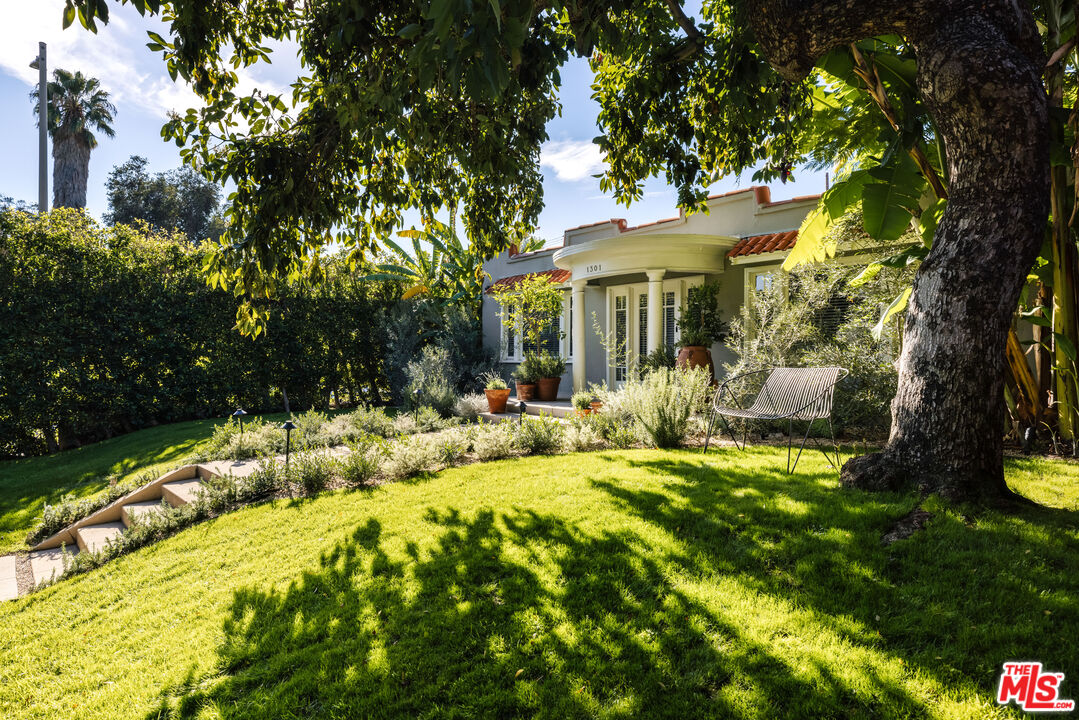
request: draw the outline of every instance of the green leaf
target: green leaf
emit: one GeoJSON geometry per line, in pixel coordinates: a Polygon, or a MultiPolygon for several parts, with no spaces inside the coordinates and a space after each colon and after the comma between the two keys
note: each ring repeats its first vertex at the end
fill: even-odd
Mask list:
{"type": "Polygon", "coordinates": [[[1063,352],[1071,362],[1074,365],[1077,359],[1077,354],[1075,346],[1071,340],[1066,335],[1055,332],[1053,334],[1057,348],[1063,352]]]}
{"type": "Polygon", "coordinates": [[[76,17],[77,13],[76,9],[72,3],[71,5],[71,0],[69,0],[69,4],[65,8],[63,14],[63,19],[62,28],[67,29],[72,24],[76,17]]]}
{"type": "Polygon", "coordinates": [[[864,172],[859,171],[836,183],[822,195],[817,207],[807,216],[799,229],[796,243],[789,253],[781,268],[786,272],[800,265],[821,262],[836,255],[836,241],[827,239],[827,233],[832,223],[860,200],[862,193],[862,184],[868,177],[864,172]]]}
{"type": "Polygon", "coordinates": [[[881,182],[868,183],[863,187],[862,202],[864,230],[873,238],[885,241],[896,240],[908,230],[920,195],[925,182],[918,173],[913,161],[905,154],[897,154],[894,164],[869,170],[870,175],[881,182]]]}
{"type": "Polygon", "coordinates": [[[907,307],[912,290],[909,286],[901,292],[886,309],[872,330],[873,337],[878,340],[881,338],[885,324],[893,317],[897,314],[904,311],[907,307]]]}

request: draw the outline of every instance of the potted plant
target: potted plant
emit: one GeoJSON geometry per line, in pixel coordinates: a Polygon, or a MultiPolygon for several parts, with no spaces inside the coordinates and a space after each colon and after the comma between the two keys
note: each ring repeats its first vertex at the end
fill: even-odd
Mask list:
{"type": "Polygon", "coordinates": [[[498,414],[505,413],[508,399],[511,392],[505,381],[500,376],[490,373],[484,376],[485,382],[485,394],[488,402],[489,412],[493,414],[498,414]]]}
{"type": "Polygon", "coordinates": [[[675,366],[682,368],[706,368],[713,381],[715,376],[710,347],[713,343],[721,341],[728,335],[728,325],[722,319],[718,304],[717,296],[720,286],[718,282],[709,282],[689,290],[687,302],[681,309],[680,317],[677,324],[680,332],[679,351],[675,366]]]}
{"type": "Polygon", "coordinates": [[[531,401],[535,398],[536,386],[536,382],[538,378],[538,358],[532,354],[528,354],[513,373],[515,381],[517,398],[521,401],[531,401]]]}
{"type": "Polygon", "coordinates": [[[571,403],[577,412],[576,413],[580,418],[593,412],[591,407],[593,400],[592,394],[585,392],[579,392],[572,394],[571,403]]]}
{"type": "Polygon", "coordinates": [[[561,377],[567,367],[565,361],[561,356],[548,354],[538,357],[538,365],[539,377],[537,381],[537,398],[542,401],[556,400],[561,377]]]}

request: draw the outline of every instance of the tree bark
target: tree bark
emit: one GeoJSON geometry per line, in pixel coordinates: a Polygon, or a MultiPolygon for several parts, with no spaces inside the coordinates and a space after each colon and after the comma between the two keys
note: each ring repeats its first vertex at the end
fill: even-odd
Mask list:
{"type": "Polygon", "coordinates": [[[914,1],[903,3],[845,0],[758,0],[754,22],[760,44],[773,65],[789,79],[802,78],[819,56],[831,48],[874,35],[901,33],[918,56],[918,88],[948,149],[949,203],[936,232],[933,248],[918,271],[908,307],[890,437],[884,451],[847,461],[841,473],[843,485],[871,489],[897,489],[908,485],[958,501],[990,501],[1010,496],[1003,474],[1003,404],[1005,339],[1027,273],[1040,249],[1049,208],[1048,111],[1040,71],[1044,61],[1030,9],[1009,0],[914,1]]]}
{"type": "Polygon", "coordinates": [[[54,188],[53,207],[85,208],[86,198],[90,149],[75,136],[53,142],[53,182],[54,188]]]}

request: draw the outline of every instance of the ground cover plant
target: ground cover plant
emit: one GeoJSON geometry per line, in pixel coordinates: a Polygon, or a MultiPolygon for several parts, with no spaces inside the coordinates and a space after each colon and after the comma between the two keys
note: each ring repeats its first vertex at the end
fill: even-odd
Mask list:
{"type": "Polygon", "coordinates": [[[636,450],[521,459],[449,469],[430,478],[252,506],[215,519],[24,599],[0,606],[0,705],[3,717],[112,717],[421,716],[436,707],[443,716],[636,717],[1018,717],[990,699],[1003,660],[1032,656],[1064,672],[1076,666],[1079,654],[1065,639],[1078,632],[1079,469],[1072,463],[1020,459],[1009,464],[1009,480],[1021,493],[1052,506],[1013,513],[957,511],[930,501],[927,529],[902,542],[883,546],[880,534],[918,502],[909,494],[843,491],[821,458],[809,456],[797,477],[783,474],[783,449],[753,448],[746,453],[636,450]],[[183,643],[166,628],[183,625],[183,643]]]}

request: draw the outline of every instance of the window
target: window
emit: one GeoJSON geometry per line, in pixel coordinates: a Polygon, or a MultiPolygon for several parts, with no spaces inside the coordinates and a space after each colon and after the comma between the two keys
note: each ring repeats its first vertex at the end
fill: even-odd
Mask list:
{"type": "Polygon", "coordinates": [[[664,343],[670,346],[675,346],[677,339],[676,334],[677,330],[676,325],[676,293],[673,291],[666,291],[663,296],[663,309],[664,343]]]}
{"type": "Polygon", "coordinates": [[[648,354],[648,294],[641,293],[639,298],[638,353],[642,358],[648,354]]]}
{"type": "Polygon", "coordinates": [[[537,346],[525,339],[522,342],[524,354],[529,354],[535,352],[542,354],[549,354],[556,355],[561,354],[561,340],[560,333],[562,325],[562,317],[559,315],[552,318],[541,335],[537,346]]]}
{"type": "MultiPolygon", "coordinates": [[[[570,337],[572,330],[572,297],[567,293],[563,303],[563,312],[554,317],[541,335],[538,347],[524,338],[520,327],[501,326],[504,337],[501,362],[521,362],[525,354],[536,352],[564,355],[567,349],[572,356],[572,341],[570,337]],[[562,329],[569,325],[570,333],[561,334],[562,329]]],[[[503,322],[501,315],[498,319],[503,322]]]]}
{"type": "Polygon", "coordinates": [[[615,351],[616,355],[615,362],[615,382],[623,382],[627,379],[628,304],[626,295],[617,295],[615,299],[615,351]]]}

